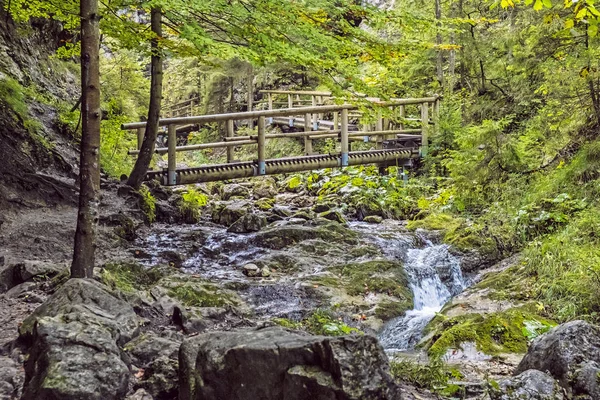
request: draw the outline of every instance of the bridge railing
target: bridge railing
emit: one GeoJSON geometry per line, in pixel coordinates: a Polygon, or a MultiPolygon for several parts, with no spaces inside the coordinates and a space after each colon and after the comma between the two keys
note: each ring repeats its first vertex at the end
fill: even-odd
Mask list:
{"type": "MultiPolygon", "coordinates": [[[[266,175],[266,140],[278,138],[304,138],[305,156],[313,155],[312,141],[317,139],[336,138],[340,143],[340,149],[338,166],[348,166],[350,143],[353,139],[364,141],[374,139],[378,146],[385,139],[408,140],[421,141],[421,155],[427,154],[431,124],[437,130],[439,96],[412,99],[398,99],[388,102],[379,102],[373,105],[380,108],[396,108],[411,105],[419,105],[421,112],[420,129],[405,129],[401,126],[396,129],[384,129],[384,118],[379,111],[375,130],[349,132],[349,112],[358,110],[360,106],[349,104],[263,110],[258,111],[184,117],[164,118],[159,120],[159,126],[167,127],[167,147],[155,149],[158,154],[168,154],[166,185],[177,185],[177,176],[176,153],[209,149],[227,148],[227,163],[234,163],[234,148],[240,146],[257,145],[256,175],[266,175]],[[214,122],[224,122],[226,127],[226,136],[219,142],[181,146],[177,146],[177,128],[184,125],[212,123],[214,122]],[[291,118],[303,116],[304,132],[267,134],[267,125],[278,117],[287,117],[291,118]],[[236,136],[234,121],[247,120],[257,121],[257,135],[236,136]],[[313,114],[334,114],[334,123],[329,130],[313,129],[313,114]]],[[[138,130],[138,150],[133,150],[128,153],[134,155],[139,154],[146,122],[136,122],[122,125],[123,130],[138,130]]]]}

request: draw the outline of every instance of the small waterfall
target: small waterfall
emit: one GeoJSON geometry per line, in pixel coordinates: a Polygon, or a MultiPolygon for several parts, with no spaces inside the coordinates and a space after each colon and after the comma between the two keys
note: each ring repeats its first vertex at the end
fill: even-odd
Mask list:
{"type": "Polygon", "coordinates": [[[379,335],[380,342],[387,351],[400,351],[412,349],[420,339],[424,328],[427,324],[451,297],[461,292],[465,287],[459,260],[449,252],[449,245],[433,245],[429,242],[424,249],[409,249],[406,257],[405,268],[414,297],[414,309],[409,311],[402,317],[389,321],[379,335]]]}

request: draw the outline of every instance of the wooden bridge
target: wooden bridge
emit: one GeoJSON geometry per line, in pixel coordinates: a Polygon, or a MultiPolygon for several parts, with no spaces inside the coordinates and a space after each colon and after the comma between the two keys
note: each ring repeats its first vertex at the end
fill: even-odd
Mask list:
{"type": "MultiPolygon", "coordinates": [[[[180,103],[177,107],[184,112],[169,110],[167,118],[160,119],[159,126],[166,127],[167,147],[156,148],[156,153],[168,155],[168,168],[160,171],[149,171],[146,180],[158,179],[163,185],[176,185],[269,175],[357,165],[374,164],[382,166],[410,166],[413,160],[427,154],[430,132],[438,129],[440,97],[436,96],[423,98],[382,100],[369,98],[358,99],[356,104],[330,104],[336,101],[329,92],[285,91],[261,91],[267,97],[257,105],[258,110],[223,114],[193,116],[194,111],[193,104],[180,103]],[[218,148],[226,148],[227,163],[177,169],[176,153],[218,148]],[[177,136],[197,129],[209,123],[225,123],[226,136],[219,142],[177,146],[177,136]],[[300,156],[271,159],[266,158],[266,141],[277,138],[287,138],[304,141],[304,155],[300,156]],[[334,139],[339,145],[339,151],[327,154],[314,154],[313,141],[321,139],[334,139]],[[257,157],[252,161],[235,161],[235,147],[257,145],[257,157]],[[236,136],[236,123],[257,127],[257,135],[236,136]],[[374,143],[369,151],[350,151],[354,141],[374,143]],[[266,133],[269,125],[279,127],[287,132],[266,133]],[[416,111],[416,116],[407,115],[409,107],[416,111]],[[411,128],[407,125],[418,125],[411,128]]],[[[146,122],[123,124],[123,130],[137,130],[138,150],[132,150],[128,154],[137,155],[143,139],[146,122]]]]}

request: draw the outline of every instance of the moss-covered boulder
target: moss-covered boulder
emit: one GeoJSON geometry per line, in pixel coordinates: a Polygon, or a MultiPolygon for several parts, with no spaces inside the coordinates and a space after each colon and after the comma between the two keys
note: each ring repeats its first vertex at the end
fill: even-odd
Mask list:
{"type": "Polygon", "coordinates": [[[264,216],[255,213],[251,213],[243,216],[233,223],[228,229],[229,232],[238,233],[244,233],[257,232],[267,225],[267,220],[264,216]]]}
{"type": "Polygon", "coordinates": [[[253,239],[254,243],[259,246],[274,249],[282,249],[288,246],[313,239],[318,239],[327,242],[357,243],[357,233],[337,223],[329,222],[320,226],[296,225],[281,225],[268,228],[258,233],[253,239]]]}
{"type": "Polygon", "coordinates": [[[348,222],[347,221],[342,214],[342,213],[336,210],[330,210],[318,214],[318,217],[337,222],[341,224],[345,224],[348,222]]]}
{"type": "Polygon", "coordinates": [[[238,184],[228,184],[221,187],[221,196],[222,200],[229,200],[235,198],[244,199],[248,198],[250,194],[250,190],[245,186],[238,184]]]}
{"type": "Polygon", "coordinates": [[[211,213],[213,222],[229,227],[235,222],[248,213],[251,206],[250,202],[242,201],[236,201],[229,203],[219,202],[214,204],[211,213]]]}

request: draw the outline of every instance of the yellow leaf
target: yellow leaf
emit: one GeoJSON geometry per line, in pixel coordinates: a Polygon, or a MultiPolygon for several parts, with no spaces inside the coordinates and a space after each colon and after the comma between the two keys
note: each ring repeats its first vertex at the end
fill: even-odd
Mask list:
{"type": "Polygon", "coordinates": [[[567,19],[565,22],[565,27],[566,29],[570,29],[574,27],[574,21],[571,19],[567,19]]]}

